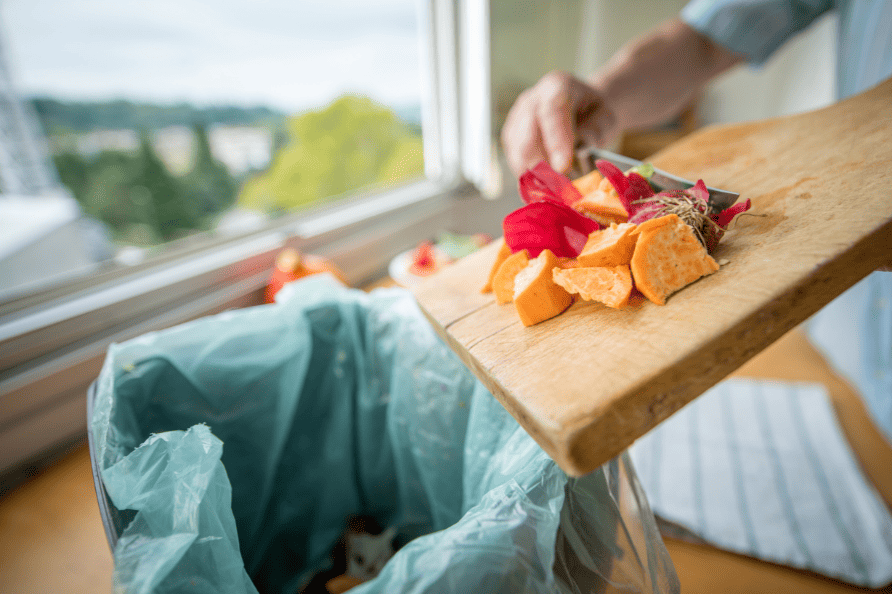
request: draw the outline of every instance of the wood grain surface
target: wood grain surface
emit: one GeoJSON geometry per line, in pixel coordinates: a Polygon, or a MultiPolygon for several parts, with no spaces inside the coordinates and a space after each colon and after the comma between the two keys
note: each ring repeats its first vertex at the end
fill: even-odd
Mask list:
{"type": "Polygon", "coordinates": [[[598,467],[687,403],[694,399],[876,268],[892,264],[892,83],[892,79],[866,92],[822,110],[771,120],[701,129],[649,159],[662,170],[736,192],[753,201],[752,215],[738,216],[713,256],[723,264],[721,270],[679,291],[663,307],[639,299],[625,310],[612,310],[596,303],[578,302],[560,316],[531,327],[522,326],[512,304],[497,305],[492,294],[480,294],[498,246],[494,244],[442,270],[413,289],[419,303],[439,333],[504,406],[569,475],[582,475],[598,467]]]}

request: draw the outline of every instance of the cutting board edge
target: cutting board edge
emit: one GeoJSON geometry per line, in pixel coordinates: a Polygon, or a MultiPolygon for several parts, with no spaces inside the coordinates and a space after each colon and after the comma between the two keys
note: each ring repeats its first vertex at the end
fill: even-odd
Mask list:
{"type": "Polygon", "coordinates": [[[491,378],[472,355],[458,343],[447,329],[422,307],[419,307],[423,314],[428,320],[437,334],[456,354],[462,362],[486,388],[491,394],[551,457],[556,460],[565,457],[565,452],[561,446],[563,441],[560,437],[562,433],[561,427],[549,426],[533,420],[535,416],[518,401],[508,397],[505,388],[491,378]]]}
{"type": "MultiPolygon", "coordinates": [[[[469,261],[480,265],[480,277],[466,283],[471,289],[466,302],[472,303],[475,310],[490,305],[493,296],[492,292],[484,293],[482,291],[496,254],[504,239],[500,237],[473,253],[449,265],[432,275],[419,281],[416,285],[410,287],[410,291],[425,313],[429,318],[433,319],[433,315],[428,313],[428,308],[423,304],[430,303],[429,292],[442,290],[438,283],[445,282],[450,285],[454,282],[453,278],[457,270],[461,270],[460,265],[467,266],[469,261]]],[[[458,313],[453,309],[448,309],[435,312],[444,320],[436,324],[444,323],[447,327],[470,314],[465,311],[458,313]]]]}
{"type": "Polygon", "coordinates": [[[727,331],[701,346],[690,359],[703,362],[699,369],[686,369],[684,377],[670,369],[656,376],[647,389],[638,393],[629,392],[613,400],[610,406],[602,406],[597,410],[606,410],[609,414],[581,417],[565,427],[566,442],[555,444],[555,449],[561,453],[558,461],[564,471],[573,476],[585,475],[621,453],[647,432],[726,377],[831,301],[881,266],[889,266],[892,252],[892,218],[836,258],[815,269],[809,277],[814,283],[805,283],[810,287],[824,287],[819,293],[802,291],[797,284],[774,299],[769,307],[745,317],[727,331]],[[616,435],[610,428],[630,426],[625,422],[616,422],[617,417],[631,417],[637,414],[643,401],[651,414],[624,435],[616,435]],[[729,344],[740,344],[741,337],[748,342],[748,347],[740,351],[729,344]],[[608,444],[601,448],[591,448],[593,442],[608,444]],[[728,353],[717,360],[715,353],[728,353]],[[886,246],[889,251],[879,249],[875,246],[886,246]],[[667,391],[662,386],[672,386],[667,391]]]}

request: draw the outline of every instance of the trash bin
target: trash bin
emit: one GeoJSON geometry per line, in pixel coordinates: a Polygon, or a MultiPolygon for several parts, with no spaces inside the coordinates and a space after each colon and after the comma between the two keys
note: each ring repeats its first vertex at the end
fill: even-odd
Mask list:
{"type": "Polygon", "coordinates": [[[369,294],[345,288],[324,274],[287,285],[276,303],[219,314],[112,346],[88,398],[90,446],[100,510],[115,560],[115,591],[166,592],[297,593],[327,565],[350,516],[368,516],[394,534],[399,548],[377,575],[350,592],[599,592],[611,585],[637,592],[676,592],[679,584],[629,460],[624,454],[584,478],[568,478],[436,336],[407,291],[381,288],[369,294]]]}

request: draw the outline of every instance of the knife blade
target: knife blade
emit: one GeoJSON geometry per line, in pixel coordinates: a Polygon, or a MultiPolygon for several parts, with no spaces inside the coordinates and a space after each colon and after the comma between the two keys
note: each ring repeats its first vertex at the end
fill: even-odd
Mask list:
{"type": "MultiPolygon", "coordinates": [[[[624,171],[641,164],[642,161],[621,155],[607,150],[594,147],[586,147],[576,151],[574,166],[580,176],[596,170],[595,161],[602,159],[609,161],[624,171]]],[[[688,189],[696,183],[680,177],[658,169],[654,168],[654,172],[649,181],[660,190],[677,190],[688,189]]],[[[711,212],[716,213],[728,208],[736,202],[740,194],[707,186],[709,194],[709,207],[711,212]]]]}

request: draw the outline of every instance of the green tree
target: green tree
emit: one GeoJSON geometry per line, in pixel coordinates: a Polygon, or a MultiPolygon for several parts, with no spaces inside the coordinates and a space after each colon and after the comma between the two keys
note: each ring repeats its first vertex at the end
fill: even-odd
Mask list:
{"type": "Polygon", "coordinates": [[[197,121],[236,125],[266,125],[280,122],[284,115],[279,112],[263,106],[249,107],[219,106],[197,107],[186,103],[161,105],[119,100],[92,102],[64,101],[48,97],[34,97],[31,103],[45,131],[50,135],[74,132],[88,132],[95,129],[156,129],[171,126],[185,126],[197,121]]]}
{"type": "Polygon", "coordinates": [[[195,165],[191,171],[181,178],[173,176],[155,152],[146,133],[142,134],[139,150],[134,154],[117,151],[105,151],[88,160],[75,152],[63,152],[54,157],[61,180],[75,196],[86,214],[103,222],[119,241],[144,245],[152,245],[181,236],[193,230],[206,229],[212,218],[233,204],[236,194],[236,184],[223,164],[213,158],[204,127],[196,126],[196,146],[195,165]]]}
{"type": "Polygon", "coordinates": [[[140,224],[148,225],[148,221],[143,214],[146,207],[141,203],[145,201],[143,195],[131,193],[131,188],[137,165],[135,157],[126,153],[114,151],[107,151],[100,154],[89,163],[89,177],[81,203],[87,214],[100,220],[107,225],[115,236],[120,236],[129,226],[140,224]]]}
{"type": "Polygon", "coordinates": [[[130,191],[137,199],[142,211],[140,218],[148,224],[162,240],[169,240],[182,236],[187,232],[201,227],[202,215],[199,205],[191,203],[188,199],[180,181],[171,174],[155,152],[147,135],[142,133],[140,148],[135,161],[135,175],[130,184],[130,191]]]}
{"type": "Polygon", "coordinates": [[[309,112],[290,118],[288,123],[290,142],[276,153],[270,169],[245,183],[238,202],[247,208],[275,211],[308,205],[324,199],[365,188],[407,180],[423,174],[423,153],[421,135],[391,110],[365,97],[347,95],[338,99],[322,110],[309,112]]]}
{"type": "Polygon", "coordinates": [[[197,206],[189,203],[181,182],[170,174],[144,135],[139,151],[135,155],[118,151],[104,151],[88,161],[76,153],[61,153],[55,157],[61,180],[74,194],[85,214],[103,222],[119,241],[144,245],[151,245],[174,238],[200,226],[203,220],[197,206]]]}
{"type": "Polygon", "coordinates": [[[64,152],[53,156],[53,160],[61,182],[67,187],[79,202],[83,205],[86,192],[89,183],[90,169],[90,163],[79,154],[75,152],[64,152]]]}
{"type": "Polygon", "coordinates": [[[237,190],[236,182],[229,173],[225,165],[219,161],[213,156],[206,128],[200,124],[195,124],[193,128],[195,143],[193,167],[182,179],[186,200],[193,204],[202,217],[208,219],[232,206],[235,201],[237,190]]]}

